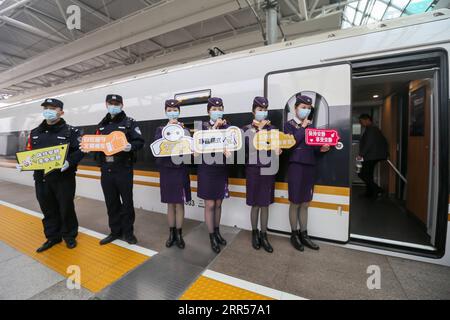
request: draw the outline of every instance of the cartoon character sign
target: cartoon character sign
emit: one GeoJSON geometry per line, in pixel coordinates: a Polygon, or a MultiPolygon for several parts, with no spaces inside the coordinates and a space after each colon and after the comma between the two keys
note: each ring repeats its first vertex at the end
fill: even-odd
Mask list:
{"type": "Polygon", "coordinates": [[[192,150],[193,140],[191,137],[185,135],[184,128],[177,124],[169,124],[163,128],[162,133],[162,138],[159,139],[153,142],[150,147],[151,147],[152,153],[155,157],[163,157],[180,155],[187,154],[192,154],[192,150]]]}

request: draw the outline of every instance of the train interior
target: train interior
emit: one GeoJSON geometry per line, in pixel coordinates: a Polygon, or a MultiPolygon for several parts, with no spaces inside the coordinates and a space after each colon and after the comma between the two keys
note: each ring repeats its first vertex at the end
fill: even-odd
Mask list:
{"type": "Polygon", "coordinates": [[[417,66],[414,70],[362,72],[354,72],[352,82],[352,139],[350,236],[353,240],[386,246],[396,246],[405,247],[415,250],[435,250],[435,241],[437,218],[436,196],[438,165],[436,106],[437,69],[417,66]],[[364,129],[359,122],[360,114],[369,114],[373,119],[373,124],[380,129],[387,141],[389,154],[388,159],[379,162],[375,167],[374,180],[384,190],[379,196],[366,197],[365,192],[365,184],[359,176],[356,158],[359,154],[359,145],[364,129]]]}

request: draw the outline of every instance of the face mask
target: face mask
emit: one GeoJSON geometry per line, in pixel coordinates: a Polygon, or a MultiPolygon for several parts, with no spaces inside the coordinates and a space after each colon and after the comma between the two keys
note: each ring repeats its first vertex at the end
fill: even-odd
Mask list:
{"type": "Polygon", "coordinates": [[[108,112],[112,115],[116,115],[120,113],[121,113],[122,109],[121,106],[112,105],[108,105],[108,112]]]}
{"type": "Polygon", "coordinates": [[[268,111],[256,111],[255,114],[255,120],[260,121],[261,121],[267,118],[268,114],[268,111]]]}
{"type": "Polygon", "coordinates": [[[300,119],[304,119],[308,117],[310,114],[311,110],[309,109],[302,108],[297,111],[297,115],[300,119]]]}
{"type": "Polygon", "coordinates": [[[224,115],[223,111],[211,111],[210,114],[210,119],[215,122],[217,119],[222,118],[223,118],[223,113],[224,115]]]}
{"type": "Polygon", "coordinates": [[[57,111],[56,110],[46,109],[43,112],[43,116],[46,120],[53,121],[57,119],[58,117],[57,111]]]}
{"type": "Polygon", "coordinates": [[[167,117],[169,120],[178,119],[180,112],[178,111],[169,111],[167,112],[166,113],[167,117]]]}

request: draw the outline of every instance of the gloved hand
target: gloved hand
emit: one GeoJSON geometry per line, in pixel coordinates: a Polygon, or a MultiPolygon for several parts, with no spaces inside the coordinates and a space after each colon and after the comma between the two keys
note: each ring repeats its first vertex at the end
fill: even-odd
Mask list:
{"type": "Polygon", "coordinates": [[[66,171],[69,167],[70,165],[68,161],[66,160],[64,163],[62,169],[61,167],[61,172],[62,172],[66,171]]]}
{"type": "Polygon", "coordinates": [[[22,172],[22,165],[18,164],[16,166],[17,171],[22,172]]]}
{"type": "Polygon", "coordinates": [[[125,152],[130,152],[132,147],[130,143],[128,143],[123,150],[125,152]]]}

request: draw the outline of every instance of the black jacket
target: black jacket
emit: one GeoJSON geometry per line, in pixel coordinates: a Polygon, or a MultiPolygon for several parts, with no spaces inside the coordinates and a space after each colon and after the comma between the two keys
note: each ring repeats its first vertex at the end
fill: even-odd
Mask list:
{"type": "MultiPolygon", "coordinates": [[[[49,173],[46,177],[47,180],[60,177],[61,175],[72,174],[76,172],[78,163],[81,161],[84,155],[79,149],[79,145],[81,134],[80,130],[67,124],[64,119],[60,119],[55,125],[48,125],[45,120],[36,128],[31,131],[27,147],[27,150],[32,150],[65,144],[69,144],[68,154],[66,159],[69,163],[69,168],[64,172],[57,170],[49,173]]],[[[44,177],[43,170],[38,170],[34,172],[34,179],[38,181],[42,181],[44,177]]]]}
{"type": "Polygon", "coordinates": [[[364,132],[361,138],[359,148],[359,154],[366,160],[384,160],[388,158],[388,144],[386,139],[383,135],[381,131],[378,127],[372,125],[367,127],[366,127],[364,132]]]}
{"type": "Polygon", "coordinates": [[[95,157],[98,163],[102,167],[118,167],[123,166],[132,167],[135,160],[136,152],[144,147],[144,139],[136,121],[131,118],[126,116],[125,112],[122,112],[113,117],[108,113],[97,126],[96,134],[101,135],[107,135],[115,131],[121,131],[125,133],[127,140],[131,145],[131,152],[120,152],[114,155],[114,162],[106,162],[105,155],[101,152],[96,152],[95,157]]]}

